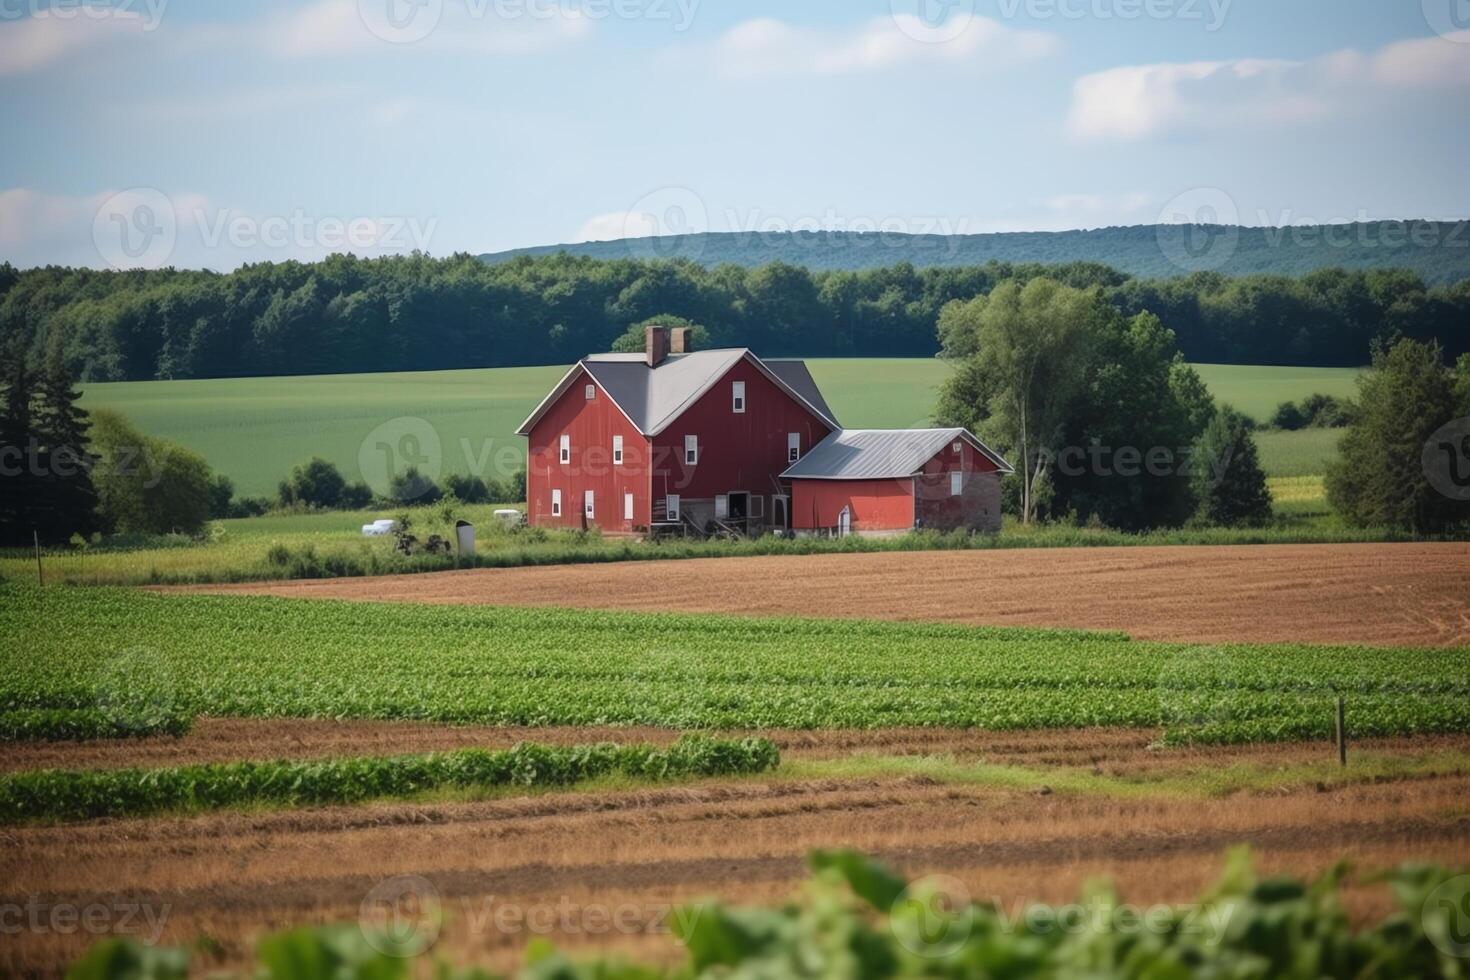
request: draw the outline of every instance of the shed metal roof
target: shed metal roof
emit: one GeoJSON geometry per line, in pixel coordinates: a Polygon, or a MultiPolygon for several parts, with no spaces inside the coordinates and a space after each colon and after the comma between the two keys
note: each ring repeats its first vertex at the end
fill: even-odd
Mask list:
{"type": "Polygon", "coordinates": [[[1013,472],[1008,463],[965,428],[932,428],[928,429],[852,429],[836,431],[823,440],[782,474],[783,479],[861,480],[908,477],[920,471],[931,458],[955,441],[966,441],[997,465],[1002,473],[1013,472]]]}

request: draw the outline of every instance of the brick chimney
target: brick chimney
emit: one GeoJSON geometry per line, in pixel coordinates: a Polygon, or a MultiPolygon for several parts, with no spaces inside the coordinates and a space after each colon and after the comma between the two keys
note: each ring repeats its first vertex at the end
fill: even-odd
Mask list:
{"type": "Polygon", "coordinates": [[[671,332],[671,354],[685,354],[694,352],[694,344],[691,327],[674,327],[671,332]]]}
{"type": "Polygon", "coordinates": [[[646,363],[650,367],[656,367],[666,359],[670,352],[670,328],[663,326],[654,325],[646,327],[645,336],[646,363]]]}

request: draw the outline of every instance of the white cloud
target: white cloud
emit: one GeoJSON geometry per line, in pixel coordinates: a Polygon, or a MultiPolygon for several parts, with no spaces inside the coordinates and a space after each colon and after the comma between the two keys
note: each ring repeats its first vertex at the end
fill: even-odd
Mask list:
{"type": "MultiPolygon", "coordinates": [[[[105,240],[100,243],[95,232],[99,224],[107,227],[109,212],[124,214],[134,205],[148,203],[154,192],[144,187],[120,191],[107,190],[91,195],[50,194],[22,187],[0,190],[0,258],[21,267],[53,263],[101,268],[108,266],[110,256],[104,254],[105,240]]],[[[196,194],[179,194],[166,199],[168,212],[207,206],[206,198],[196,194]]],[[[154,215],[165,224],[174,222],[174,214],[154,215]]]]}
{"type": "Polygon", "coordinates": [[[530,54],[589,35],[592,23],[573,9],[554,9],[545,15],[510,18],[496,16],[494,4],[447,4],[420,8],[433,14],[415,33],[402,35],[399,44],[370,27],[357,0],[319,0],[281,19],[271,32],[272,52],[284,57],[311,57],[369,52],[410,51],[450,51],[484,55],[530,54]]]}
{"type": "Polygon", "coordinates": [[[44,9],[28,17],[0,21],[0,76],[23,74],[45,68],[84,50],[120,39],[138,38],[150,32],[157,23],[141,12],[82,6],[66,13],[44,9]]]}
{"type": "Polygon", "coordinates": [[[1372,60],[1371,71],[1378,80],[1391,85],[1408,88],[1470,85],[1470,30],[1455,33],[1443,39],[1437,37],[1398,42],[1385,47],[1372,60]]]}
{"type": "Polygon", "coordinates": [[[610,241],[632,237],[646,237],[657,233],[658,229],[650,222],[643,220],[643,216],[628,212],[615,212],[596,216],[586,221],[573,237],[573,243],[601,241],[610,241]]]}
{"type": "Polygon", "coordinates": [[[774,18],[758,18],[737,25],[716,40],[708,52],[721,73],[734,76],[788,75],[831,75],[883,70],[915,63],[947,63],[998,68],[1043,58],[1061,47],[1054,34],[1011,29],[992,19],[975,16],[950,40],[939,43],[920,41],[913,30],[905,30],[902,17],[878,17],[852,31],[830,31],[798,27],[774,18]]]}
{"type": "Polygon", "coordinates": [[[1072,136],[1084,140],[1135,140],[1204,131],[1288,126],[1316,120],[1336,118],[1388,98],[1400,97],[1407,91],[1470,86],[1470,31],[1449,39],[1438,37],[1399,42],[1367,55],[1354,51],[1339,51],[1304,62],[1252,59],[1126,66],[1083,76],[1074,83],[1068,126],[1072,136]]]}

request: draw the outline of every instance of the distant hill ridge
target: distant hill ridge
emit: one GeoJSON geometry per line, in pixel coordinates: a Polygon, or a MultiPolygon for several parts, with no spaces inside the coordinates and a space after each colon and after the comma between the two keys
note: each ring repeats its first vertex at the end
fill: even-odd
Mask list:
{"type": "Polygon", "coordinates": [[[1140,278],[1165,278],[1208,270],[1232,276],[1266,274],[1297,276],[1328,266],[1354,270],[1402,268],[1416,272],[1432,285],[1448,285],[1470,277],[1470,222],[1415,220],[1287,227],[1216,225],[1144,225],[1058,232],[1014,232],[956,235],[918,235],[882,232],[719,232],[532,247],[482,255],[485,262],[502,262],[521,255],[569,254],[600,259],[685,258],[708,267],[728,263],[749,267],[780,261],[817,270],[859,270],[908,262],[918,267],[981,265],[993,260],[1016,263],[1097,262],[1140,278]]]}

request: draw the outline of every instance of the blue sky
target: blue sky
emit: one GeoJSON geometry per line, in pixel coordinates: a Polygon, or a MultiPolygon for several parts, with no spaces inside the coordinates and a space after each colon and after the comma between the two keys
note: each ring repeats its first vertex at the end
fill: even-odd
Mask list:
{"type": "Polygon", "coordinates": [[[1470,1],[1438,0],[924,0],[805,0],[799,3],[702,0],[118,0],[105,7],[37,0],[0,0],[0,257],[19,264],[173,265],[227,269],[246,261],[426,249],[436,255],[680,230],[882,229],[944,233],[1059,229],[1199,218],[1262,224],[1470,216],[1465,105],[1470,94],[1470,1]]]}

